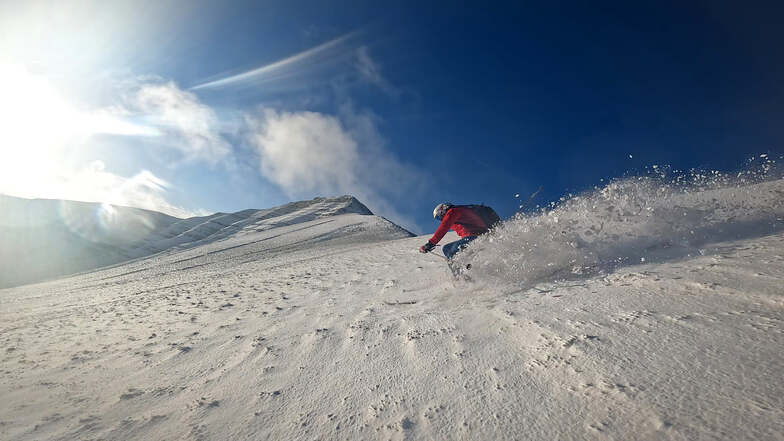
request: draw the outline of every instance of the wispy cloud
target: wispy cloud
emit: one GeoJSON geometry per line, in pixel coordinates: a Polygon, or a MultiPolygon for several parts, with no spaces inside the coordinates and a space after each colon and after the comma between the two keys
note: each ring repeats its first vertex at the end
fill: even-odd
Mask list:
{"type": "Polygon", "coordinates": [[[341,117],[315,112],[284,112],[265,108],[257,115],[248,117],[251,129],[250,141],[259,154],[261,173],[269,180],[277,185],[291,197],[305,197],[315,195],[329,195],[352,194],[370,206],[372,210],[410,228],[416,225],[414,221],[394,210],[395,202],[420,191],[425,182],[424,175],[413,166],[403,163],[386,149],[383,139],[376,129],[373,116],[368,114],[358,114],[348,107],[344,107],[341,117]]]}
{"type": "Polygon", "coordinates": [[[308,69],[314,66],[327,63],[334,60],[351,49],[346,47],[348,42],[358,35],[358,32],[351,32],[317,46],[280,60],[245,72],[202,83],[190,88],[194,90],[225,87],[247,83],[259,83],[278,80],[308,69]]]}
{"type": "Polygon", "coordinates": [[[399,95],[399,90],[395,87],[382,75],[381,68],[377,62],[371,56],[367,46],[361,46],[356,51],[356,57],[354,65],[361,77],[366,81],[377,86],[383,91],[389,95],[395,97],[399,95]]]}
{"type": "Polygon", "coordinates": [[[231,149],[221,132],[220,122],[214,110],[200,101],[195,94],[181,89],[173,82],[146,83],[139,86],[126,103],[132,113],[141,114],[149,124],[155,127],[169,138],[166,144],[181,151],[188,160],[199,160],[214,164],[224,160],[230,159],[231,149]]]}
{"type": "Polygon", "coordinates": [[[171,189],[171,185],[148,170],[143,170],[130,177],[126,177],[107,171],[103,161],[97,160],[79,170],[61,173],[58,177],[60,193],[51,195],[57,199],[72,199],[148,209],[183,218],[204,214],[200,211],[195,212],[171,204],[167,199],[167,192],[171,189]]]}

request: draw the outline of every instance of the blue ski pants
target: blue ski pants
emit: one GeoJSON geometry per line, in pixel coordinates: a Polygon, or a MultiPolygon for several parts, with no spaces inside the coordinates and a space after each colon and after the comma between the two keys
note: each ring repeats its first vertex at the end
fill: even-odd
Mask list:
{"type": "Polygon", "coordinates": [[[476,236],[467,236],[457,241],[446,244],[442,248],[444,254],[448,259],[452,259],[454,256],[456,254],[465,247],[472,241],[478,237],[476,236]]]}

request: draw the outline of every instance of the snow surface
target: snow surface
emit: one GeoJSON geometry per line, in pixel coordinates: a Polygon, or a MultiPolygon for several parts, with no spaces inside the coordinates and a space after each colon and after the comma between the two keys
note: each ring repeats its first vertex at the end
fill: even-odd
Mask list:
{"type": "Polygon", "coordinates": [[[536,215],[519,216],[473,244],[460,259],[473,262],[470,282],[453,279],[442,258],[416,252],[427,237],[413,237],[387,221],[333,200],[308,201],[276,210],[235,213],[217,229],[203,222],[170,230],[161,240],[194,232],[190,240],[175,241],[148,257],[54,281],[0,290],[0,338],[3,376],[0,381],[0,438],[14,440],[67,439],[532,439],[716,439],[739,440],[784,439],[784,354],[784,180],[713,188],[675,188],[642,178],[615,182],[536,215]]]}

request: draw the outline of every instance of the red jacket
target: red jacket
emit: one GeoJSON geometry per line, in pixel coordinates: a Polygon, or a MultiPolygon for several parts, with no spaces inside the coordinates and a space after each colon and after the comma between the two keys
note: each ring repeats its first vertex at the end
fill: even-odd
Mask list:
{"type": "Polygon", "coordinates": [[[451,228],[461,237],[476,236],[487,232],[488,228],[479,216],[470,208],[457,206],[449,209],[444,216],[441,224],[429,242],[436,245],[451,228]]]}

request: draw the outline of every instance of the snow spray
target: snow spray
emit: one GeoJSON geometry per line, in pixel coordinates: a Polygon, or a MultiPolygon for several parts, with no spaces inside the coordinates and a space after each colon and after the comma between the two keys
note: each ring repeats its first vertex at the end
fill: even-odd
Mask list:
{"type": "Polygon", "coordinates": [[[517,214],[486,235],[482,235],[454,258],[459,264],[475,263],[471,276],[492,283],[522,285],[586,277],[611,271],[620,266],[680,259],[715,252],[710,246],[719,242],[766,235],[784,231],[784,180],[781,168],[763,155],[749,163],[744,171],[732,174],[695,171],[685,173],[671,170],[667,167],[653,166],[646,175],[615,179],[605,185],[577,195],[568,195],[533,214],[517,214]]]}

